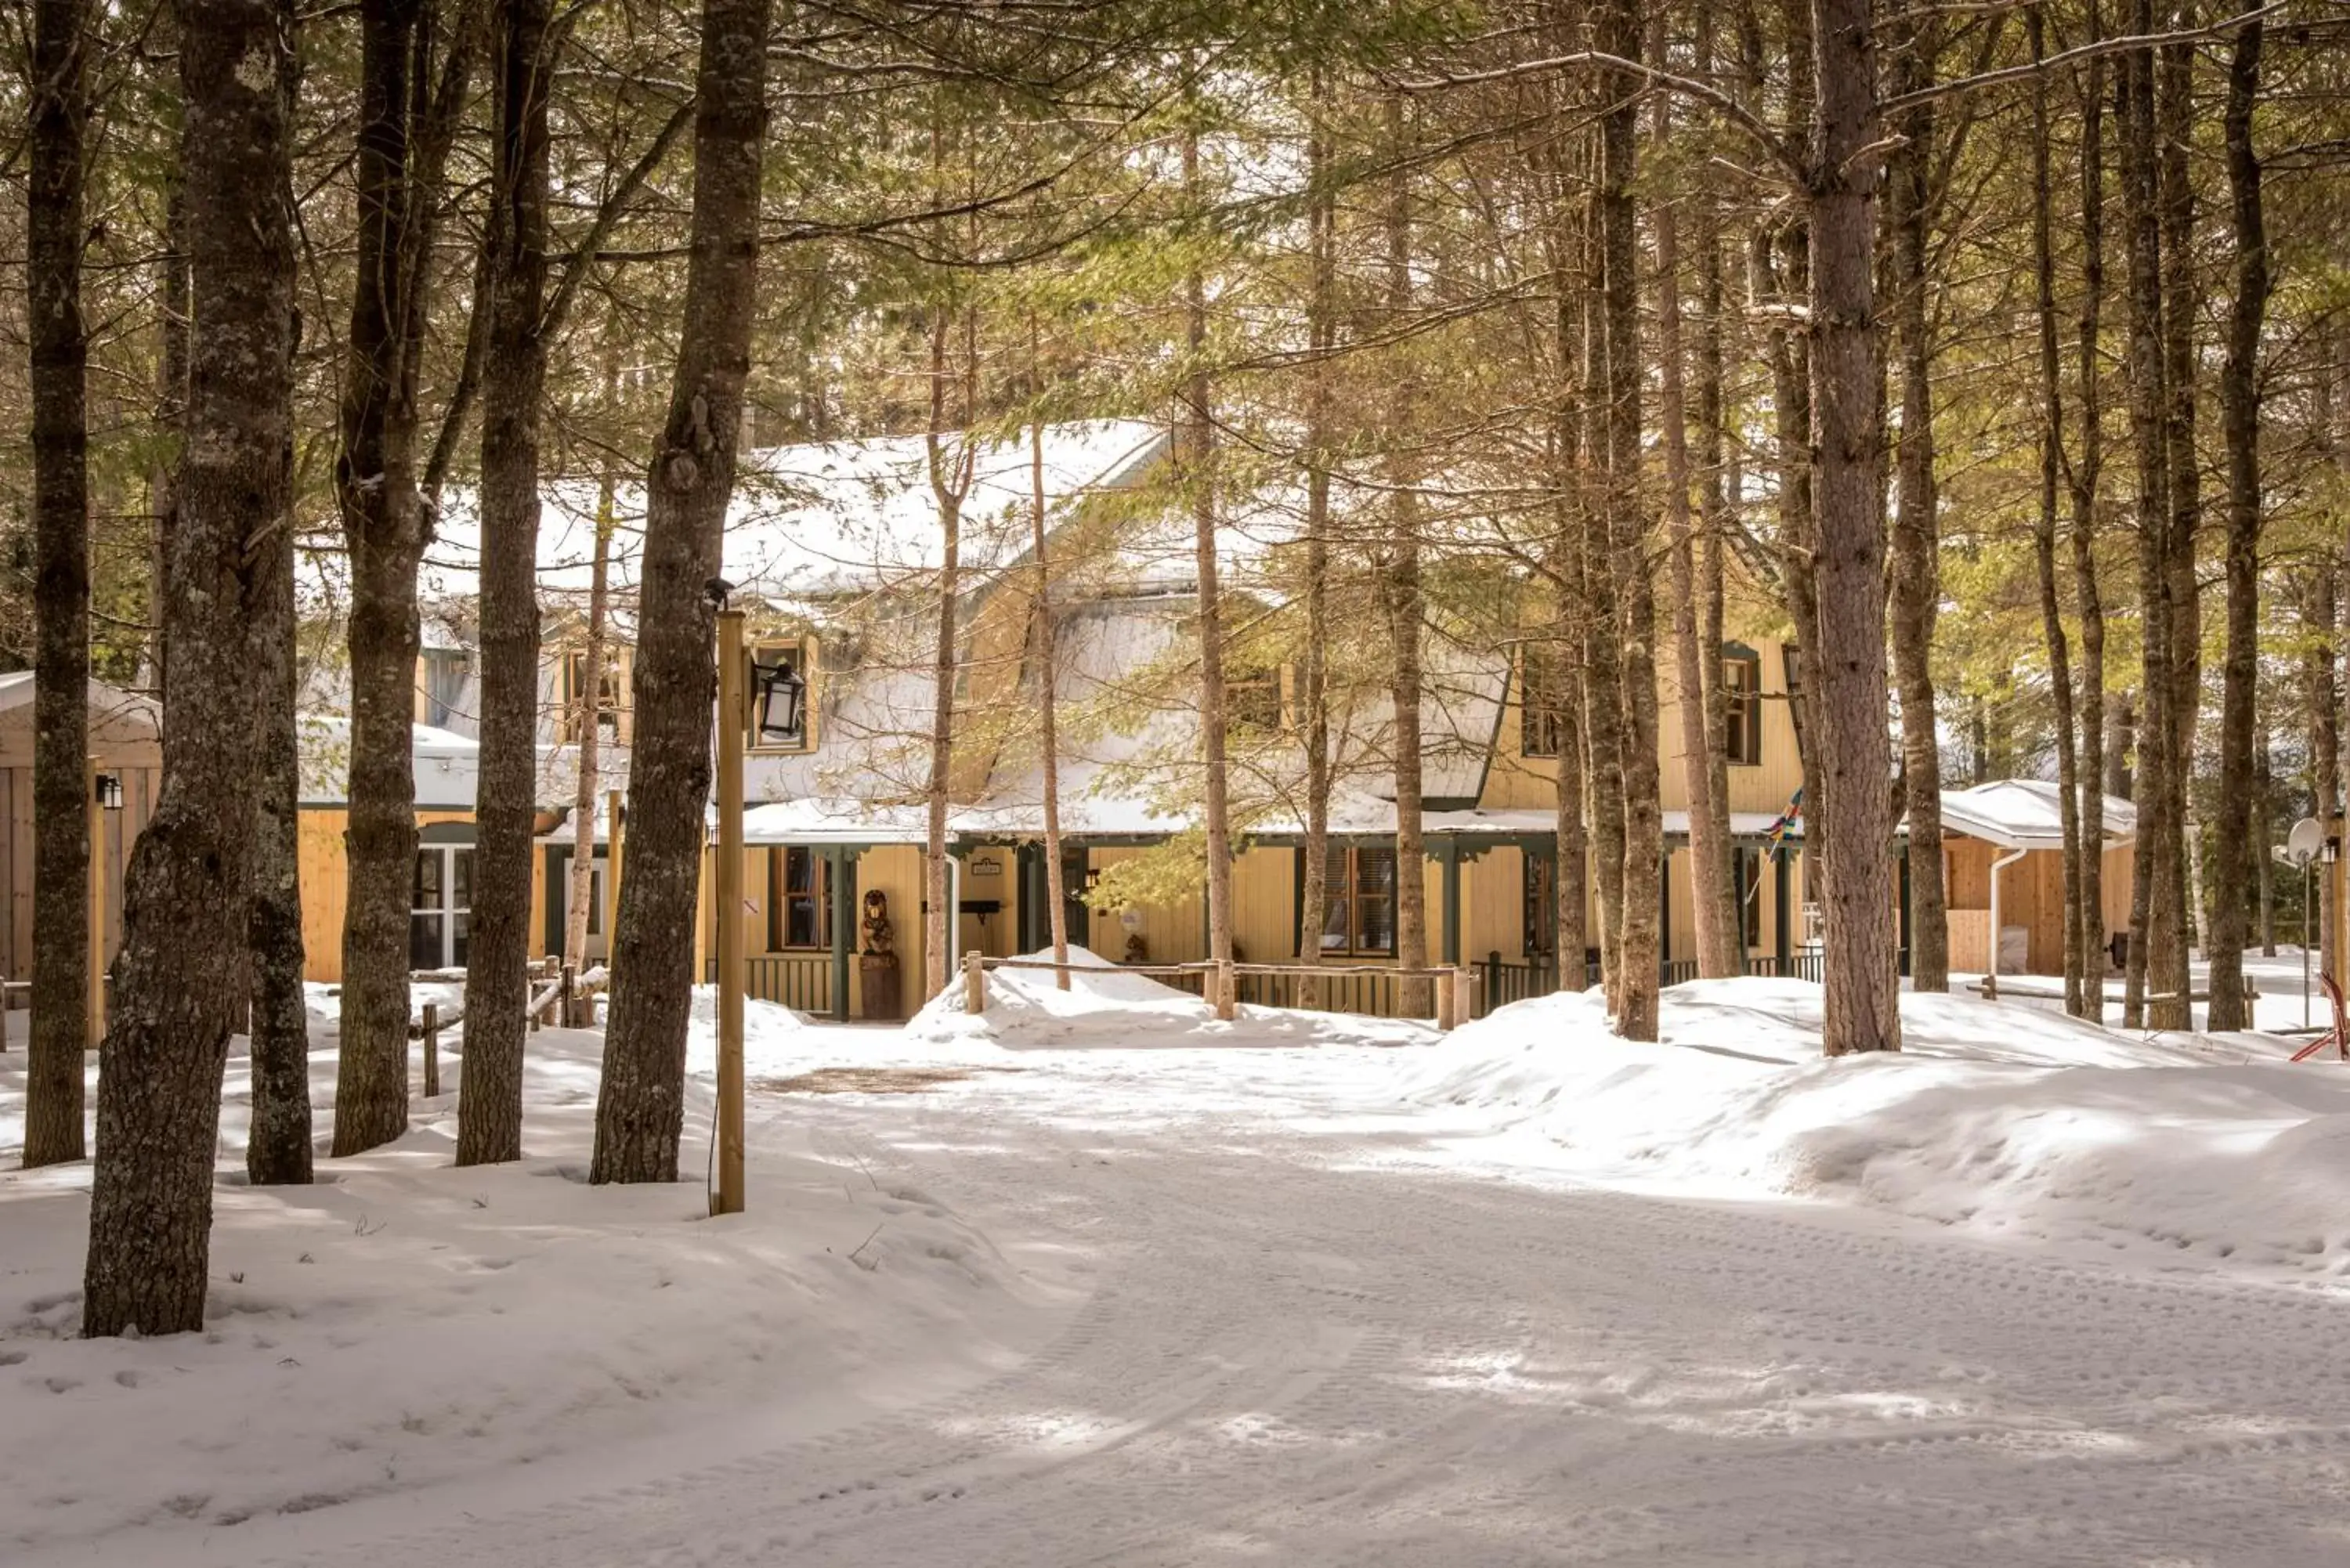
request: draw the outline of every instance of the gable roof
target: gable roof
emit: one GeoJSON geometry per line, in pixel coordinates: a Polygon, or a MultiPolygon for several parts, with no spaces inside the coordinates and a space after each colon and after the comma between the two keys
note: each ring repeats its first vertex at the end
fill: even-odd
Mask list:
{"type": "MultiPolygon", "coordinates": [[[[1942,793],[1941,806],[1944,829],[2016,850],[2063,849],[2062,794],[2057,784],[2041,780],[2008,779],[1942,793]]],[[[2108,848],[2135,842],[2137,815],[2131,802],[2104,794],[2104,842],[2108,848]]]]}

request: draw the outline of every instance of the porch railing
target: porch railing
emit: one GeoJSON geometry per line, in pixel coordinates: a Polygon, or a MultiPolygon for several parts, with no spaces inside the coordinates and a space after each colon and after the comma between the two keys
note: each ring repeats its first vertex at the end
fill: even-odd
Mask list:
{"type": "MultiPolygon", "coordinates": [[[[831,1010],[834,960],[828,952],[811,951],[754,955],[745,958],[745,994],[748,998],[776,1003],[802,1012],[823,1012],[831,1010]]],[[[705,965],[706,982],[715,983],[718,971],[714,958],[705,965]]]]}
{"type": "MultiPolygon", "coordinates": [[[[1478,1017],[1510,1002],[1552,994],[1556,989],[1555,966],[1545,961],[1504,959],[1497,950],[1475,966],[1481,977],[1476,1003],[1478,1017]]],[[[1744,973],[1752,977],[1797,979],[1817,983],[1823,980],[1821,954],[1815,950],[1797,951],[1783,962],[1776,955],[1748,955],[1744,973]]],[[[1674,986],[1700,979],[1697,961],[1675,959],[1660,963],[1659,977],[1661,986],[1674,986]]],[[[1600,967],[1596,960],[1586,960],[1586,985],[1590,988],[1600,983],[1600,967]]]]}

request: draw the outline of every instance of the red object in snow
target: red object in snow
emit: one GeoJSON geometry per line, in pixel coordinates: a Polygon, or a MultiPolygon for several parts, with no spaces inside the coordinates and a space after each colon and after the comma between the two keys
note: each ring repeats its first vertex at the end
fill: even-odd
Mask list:
{"type": "Polygon", "coordinates": [[[2332,1008],[2334,1023],[2331,1033],[2320,1037],[2295,1054],[2290,1060],[2297,1064],[2321,1052],[2329,1044],[2334,1046],[2341,1057],[2350,1061],[2350,1007],[2345,1007],[2345,993],[2331,974],[2320,973],[2320,984],[2332,1008]]]}

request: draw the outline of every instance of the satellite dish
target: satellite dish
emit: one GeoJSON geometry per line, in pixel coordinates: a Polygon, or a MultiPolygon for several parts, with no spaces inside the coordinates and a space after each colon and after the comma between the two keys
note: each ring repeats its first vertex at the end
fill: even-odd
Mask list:
{"type": "Polygon", "coordinates": [[[2295,823],[2288,834],[2283,859],[2296,867],[2304,867],[2318,861],[2323,854],[2325,839],[2324,826],[2314,818],[2303,818],[2295,823]]]}

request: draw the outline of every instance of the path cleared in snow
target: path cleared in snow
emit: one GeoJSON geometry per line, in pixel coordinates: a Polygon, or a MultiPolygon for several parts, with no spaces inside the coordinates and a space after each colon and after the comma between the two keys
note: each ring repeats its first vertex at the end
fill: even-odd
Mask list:
{"type": "MultiPolygon", "coordinates": [[[[1673,1564],[2338,1564],[2350,1559],[2350,1304],[2335,1282],[2231,1268],[2226,1262],[1985,1240],[1898,1214],[1820,1204],[1688,1199],[1580,1185],[1543,1165],[1548,1143],[1477,1106],[1403,1099],[1426,1050],[1025,1050],[1016,1073],[983,1073],[919,1095],[765,1096],[754,1106],[754,1163],[779,1142],[931,1195],[1019,1256],[1035,1283],[1083,1293],[1039,1352],[1003,1376],[863,1420],[783,1406],[656,1442],[567,1456],[421,1492],[33,1561],[469,1568],[686,1568],[686,1564],[960,1568],[985,1565],[1669,1563],[1673,1564]]],[[[790,1054],[842,1066],[920,1054],[904,1036],[811,1028],[790,1054]]]]}

